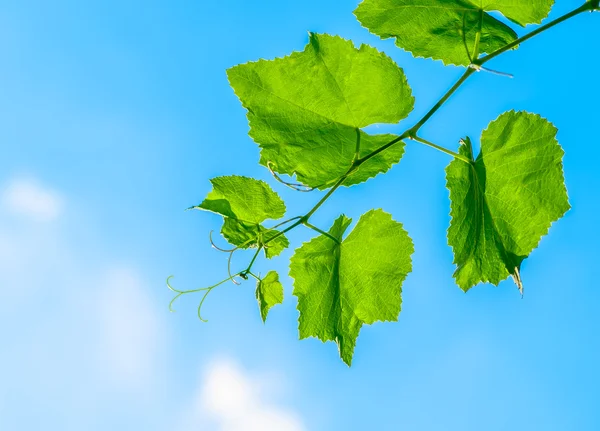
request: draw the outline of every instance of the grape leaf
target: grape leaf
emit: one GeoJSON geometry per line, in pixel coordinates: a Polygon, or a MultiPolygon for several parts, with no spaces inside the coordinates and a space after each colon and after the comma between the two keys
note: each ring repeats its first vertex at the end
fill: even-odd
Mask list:
{"type": "Polygon", "coordinates": [[[478,53],[490,53],[514,41],[517,37],[516,32],[486,12],[499,11],[508,19],[522,26],[532,23],[538,23],[547,16],[555,0],[364,0],[354,12],[360,23],[373,33],[384,39],[394,37],[397,45],[415,56],[441,60],[446,64],[468,66],[475,50],[477,34],[481,28],[478,53]]]}
{"type": "MultiPolygon", "coordinates": [[[[261,244],[266,242],[271,238],[280,233],[275,229],[267,229],[259,224],[249,224],[235,219],[225,218],[221,233],[229,243],[244,249],[257,247],[260,241],[261,244]]],[[[289,242],[285,235],[281,234],[264,246],[264,252],[267,258],[271,258],[278,255],[289,246],[289,242]]]]}
{"type": "Polygon", "coordinates": [[[471,165],[455,158],[446,169],[447,186],[450,191],[452,220],[448,232],[448,241],[454,252],[454,262],[457,266],[454,276],[459,286],[465,291],[480,282],[498,283],[511,275],[522,293],[520,270],[521,263],[537,246],[540,240],[548,231],[552,223],[561,218],[570,207],[563,176],[562,157],[564,153],[555,138],[557,131],[552,124],[538,115],[522,112],[508,111],[491,123],[481,136],[481,153],[474,160],[471,142],[468,138],[463,140],[459,152],[471,160],[471,165]]]}
{"type": "Polygon", "coordinates": [[[323,341],[333,340],[338,344],[341,359],[350,366],[356,341],[362,324],[371,324],[377,321],[396,321],[401,309],[401,284],[412,269],[411,256],[414,250],[412,241],[400,223],[393,220],[390,215],[380,210],[371,210],[363,215],[350,234],[342,240],[343,235],[352,220],[342,215],[334,223],[329,233],[337,242],[324,235],[319,236],[304,244],[297,250],[291,260],[290,275],[294,280],[294,295],[298,297],[300,339],[313,336],[323,341]]]}
{"type": "Polygon", "coordinates": [[[195,208],[214,212],[230,218],[256,224],[269,219],[280,219],[285,213],[286,209],[283,201],[265,182],[251,178],[233,175],[218,177],[211,179],[213,189],[202,203],[195,208]]]}
{"type": "MultiPolygon", "coordinates": [[[[239,176],[224,176],[211,179],[213,189],[202,203],[194,208],[218,213],[224,217],[224,223],[220,233],[232,244],[244,249],[258,246],[279,233],[279,231],[266,228],[260,224],[268,219],[279,219],[284,215],[286,210],[284,202],[265,182],[251,178],[239,176]]],[[[264,250],[265,254],[268,258],[276,256],[289,246],[289,242],[284,235],[280,235],[274,240],[268,243],[264,250]]]]}
{"type": "MultiPolygon", "coordinates": [[[[407,116],[413,108],[414,101],[403,71],[386,55],[367,45],[362,45],[357,50],[351,42],[338,37],[311,33],[309,42],[304,51],[273,60],[261,60],[232,67],[227,72],[230,84],[246,109],[250,127],[250,135],[261,148],[261,164],[265,165],[269,162],[275,171],[282,174],[296,175],[299,181],[311,187],[326,189],[349,169],[356,155],[362,156],[394,139],[391,135],[369,135],[359,129],[375,123],[396,123],[407,116]]],[[[345,184],[349,185],[364,181],[380,172],[388,170],[392,164],[399,161],[403,153],[403,145],[395,145],[388,154],[382,154],[364,163],[345,184]]]]}
{"type": "Polygon", "coordinates": [[[279,280],[279,276],[277,272],[273,271],[269,271],[265,277],[257,282],[256,295],[262,320],[265,322],[269,311],[274,305],[282,303],[284,294],[282,285],[279,280]]]}

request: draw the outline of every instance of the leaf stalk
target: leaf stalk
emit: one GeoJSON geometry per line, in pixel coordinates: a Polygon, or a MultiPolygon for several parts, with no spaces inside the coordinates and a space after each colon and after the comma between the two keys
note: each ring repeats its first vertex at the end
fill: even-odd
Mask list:
{"type": "Polygon", "coordinates": [[[433,148],[439,151],[449,155],[456,159],[463,161],[471,165],[471,161],[466,157],[460,154],[450,150],[446,148],[433,143],[417,136],[412,137],[410,139],[433,148]]]}
{"type": "Polygon", "coordinates": [[[326,232],[315,226],[307,222],[303,223],[305,226],[327,237],[332,240],[338,244],[341,244],[339,240],[327,232],[326,232]]]}

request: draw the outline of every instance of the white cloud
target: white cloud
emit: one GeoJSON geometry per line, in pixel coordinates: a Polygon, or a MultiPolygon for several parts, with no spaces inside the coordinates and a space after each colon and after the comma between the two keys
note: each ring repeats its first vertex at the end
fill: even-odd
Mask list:
{"type": "Polygon", "coordinates": [[[156,372],[161,358],[161,347],[165,341],[162,324],[157,317],[158,313],[150,300],[147,289],[132,269],[120,268],[109,272],[101,286],[94,302],[94,312],[97,313],[96,330],[97,337],[96,342],[98,360],[117,382],[125,387],[138,388],[146,387],[156,372]]]}
{"type": "Polygon", "coordinates": [[[266,386],[263,382],[264,377],[248,375],[235,363],[228,359],[222,359],[213,362],[205,369],[194,407],[196,419],[189,422],[185,429],[207,429],[201,418],[208,417],[215,426],[214,430],[223,431],[301,431],[305,429],[300,418],[293,412],[269,402],[265,397],[264,390],[266,386]]]}
{"type": "Polygon", "coordinates": [[[63,201],[59,194],[54,191],[47,188],[35,180],[31,179],[19,178],[10,182],[7,187],[3,190],[2,199],[3,206],[10,212],[15,214],[24,216],[37,221],[52,221],[59,217],[63,206],[63,201]]]}

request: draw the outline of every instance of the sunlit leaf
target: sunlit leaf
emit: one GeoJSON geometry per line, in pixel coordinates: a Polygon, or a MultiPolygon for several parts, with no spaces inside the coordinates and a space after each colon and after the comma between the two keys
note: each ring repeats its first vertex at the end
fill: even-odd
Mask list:
{"type": "Polygon", "coordinates": [[[446,64],[468,66],[476,53],[490,53],[503,47],[517,38],[516,34],[511,28],[488,13],[496,10],[510,20],[522,26],[527,24],[538,23],[547,16],[553,4],[554,0],[364,0],[355,11],[356,17],[368,30],[382,38],[395,38],[397,45],[415,56],[441,60],[446,64]]]}
{"type": "Polygon", "coordinates": [[[257,282],[256,295],[262,320],[265,322],[269,311],[274,305],[282,303],[284,294],[282,285],[280,282],[278,273],[274,271],[269,271],[265,277],[257,282]]]}
{"type": "MultiPolygon", "coordinates": [[[[224,223],[221,232],[228,242],[242,249],[257,247],[277,235],[279,231],[266,228],[260,224],[268,219],[279,219],[284,215],[286,210],[285,205],[277,193],[272,190],[265,182],[251,178],[239,176],[225,176],[211,179],[213,189],[202,203],[195,208],[214,212],[224,217],[224,223]]],[[[264,247],[265,255],[269,258],[276,256],[290,245],[285,235],[280,235],[264,247]]]]}
{"type": "Polygon", "coordinates": [[[521,112],[509,111],[490,124],[481,136],[481,153],[474,159],[471,141],[464,139],[459,152],[470,159],[472,163],[455,160],[446,168],[447,184],[450,191],[452,220],[448,232],[448,242],[453,248],[457,269],[454,275],[459,286],[465,291],[480,282],[499,283],[511,274],[522,291],[520,268],[522,262],[537,246],[542,236],[546,235],[552,223],[561,218],[570,207],[564,181],[562,162],[563,152],[555,138],[557,130],[551,123],[537,115],[521,112]]]}
{"type": "MultiPolygon", "coordinates": [[[[335,36],[310,34],[310,40],[304,51],[293,53],[289,56],[273,60],[262,60],[236,66],[228,70],[228,80],[248,112],[250,135],[261,147],[261,164],[270,163],[275,171],[282,174],[296,175],[298,180],[308,186],[324,189],[329,187],[350,168],[355,157],[364,155],[394,139],[393,135],[371,136],[358,130],[374,123],[396,123],[406,117],[412,109],[414,101],[403,71],[386,55],[367,45],[355,48],[352,42],[335,36]]],[[[389,169],[392,164],[400,161],[404,146],[400,144],[365,163],[347,180],[346,185],[356,184],[389,169]]]]}
{"type": "Polygon", "coordinates": [[[323,341],[334,340],[338,345],[341,357],[346,364],[350,365],[359,332],[363,324],[371,324],[377,321],[396,321],[401,308],[401,285],[412,268],[411,257],[414,250],[412,241],[400,223],[393,220],[390,215],[380,210],[371,210],[362,216],[353,231],[343,240],[344,234],[351,222],[349,218],[340,215],[328,233],[338,241],[324,235],[319,236],[297,249],[291,260],[290,275],[294,280],[294,295],[298,297],[300,338],[315,337],[323,341]]]}

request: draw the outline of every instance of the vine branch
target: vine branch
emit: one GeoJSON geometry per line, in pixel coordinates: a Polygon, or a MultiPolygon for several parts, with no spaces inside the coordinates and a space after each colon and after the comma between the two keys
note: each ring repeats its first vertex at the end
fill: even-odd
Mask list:
{"type": "Polygon", "coordinates": [[[466,157],[418,137],[417,133],[420,129],[450,98],[464,83],[468,78],[481,68],[483,64],[522,43],[547,30],[581,13],[598,9],[600,0],[592,0],[587,2],[570,12],[536,29],[501,48],[479,59],[475,59],[471,62],[478,68],[469,67],[457,81],[425,115],[412,127],[408,129],[396,138],[361,158],[356,158],[346,173],[342,175],[327,193],[318,201],[316,205],[297,221],[281,232],[265,242],[269,242],[301,224],[305,224],[310,218],[331,196],[359,166],[399,142],[407,138],[441,151],[463,161],[471,163],[466,157]]]}
{"type": "MultiPolygon", "coordinates": [[[[304,216],[297,216],[286,220],[267,230],[269,231],[289,223],[294,222],[263,242],[260,235],[256,238],[258,247],[247,268],[234,274],[231,273],[231,261],[233,254],[239,247],[229,250],[221,249],[214,244],[211,237],[211,243],[216,249],[230,253],[228,260],[228,273],[229,277],[209,287],[184,291],[173,288],[170,284],[170,276],[167,280],[167,285],[176,295],[168,306],[172,312],[172,305],[176,299],[187,293],[205,292],[198,307],[198,316],[200,320],[205,321],[201,316],[201,308],[207,295],[216,287],[230,280],[237,284],[235,277],[240,277],[247,281],[249,275],[260,281],[260,277],[251,272],[252,268],[262,249],[266,248],[268,243],[290,231],[300,225],[304,225],[331,239],[339,244],[339,240],[328,233],[309,223],[310,218],[361,165],[399,142],[408,139],[433,148],[464,162],[471,164],[471,160],[460,154],[426,140],[417,135],[419,131],[429,120],[474,73],[481,70],[485,70],[500,74],[507,75],[500,72],[492,71],[483,67],[485,63],[510,50],[541,33],[563,22],[584,12],[600,10],[600,0],[587,0],[583,5],[547,23],[491,53],[478,58],[479,54],[483,15],[481,15],[472,55],[469,50],[465,39],[463,41],[471,64],[454,84],[415,125],[406,130],[393,140],[360,158],[361,136],[361,129],[356,129],[357,137],[354,158],[348,170],[342,175],[319,201],[304,216]]],[[[314,190],[301,184],[289,183],[280,178],[274,171],[268,161],[267,166],[276,180],[295,190],[302,191],[309,191],[314,190]]],[[[465,24],[463,16],[463,31],[465,24]]]]}
{"type": "Polygon", "coordinates": [[[536,29],[488,55],[474,61],[473,63],[480,66],[507,51],[512,49],[518,45],[547,30],[567,20],[584,12],[598,9],[599,0],[595,0],[593,1],[588,1],[581,6],[570,12],[536,29]]]}

